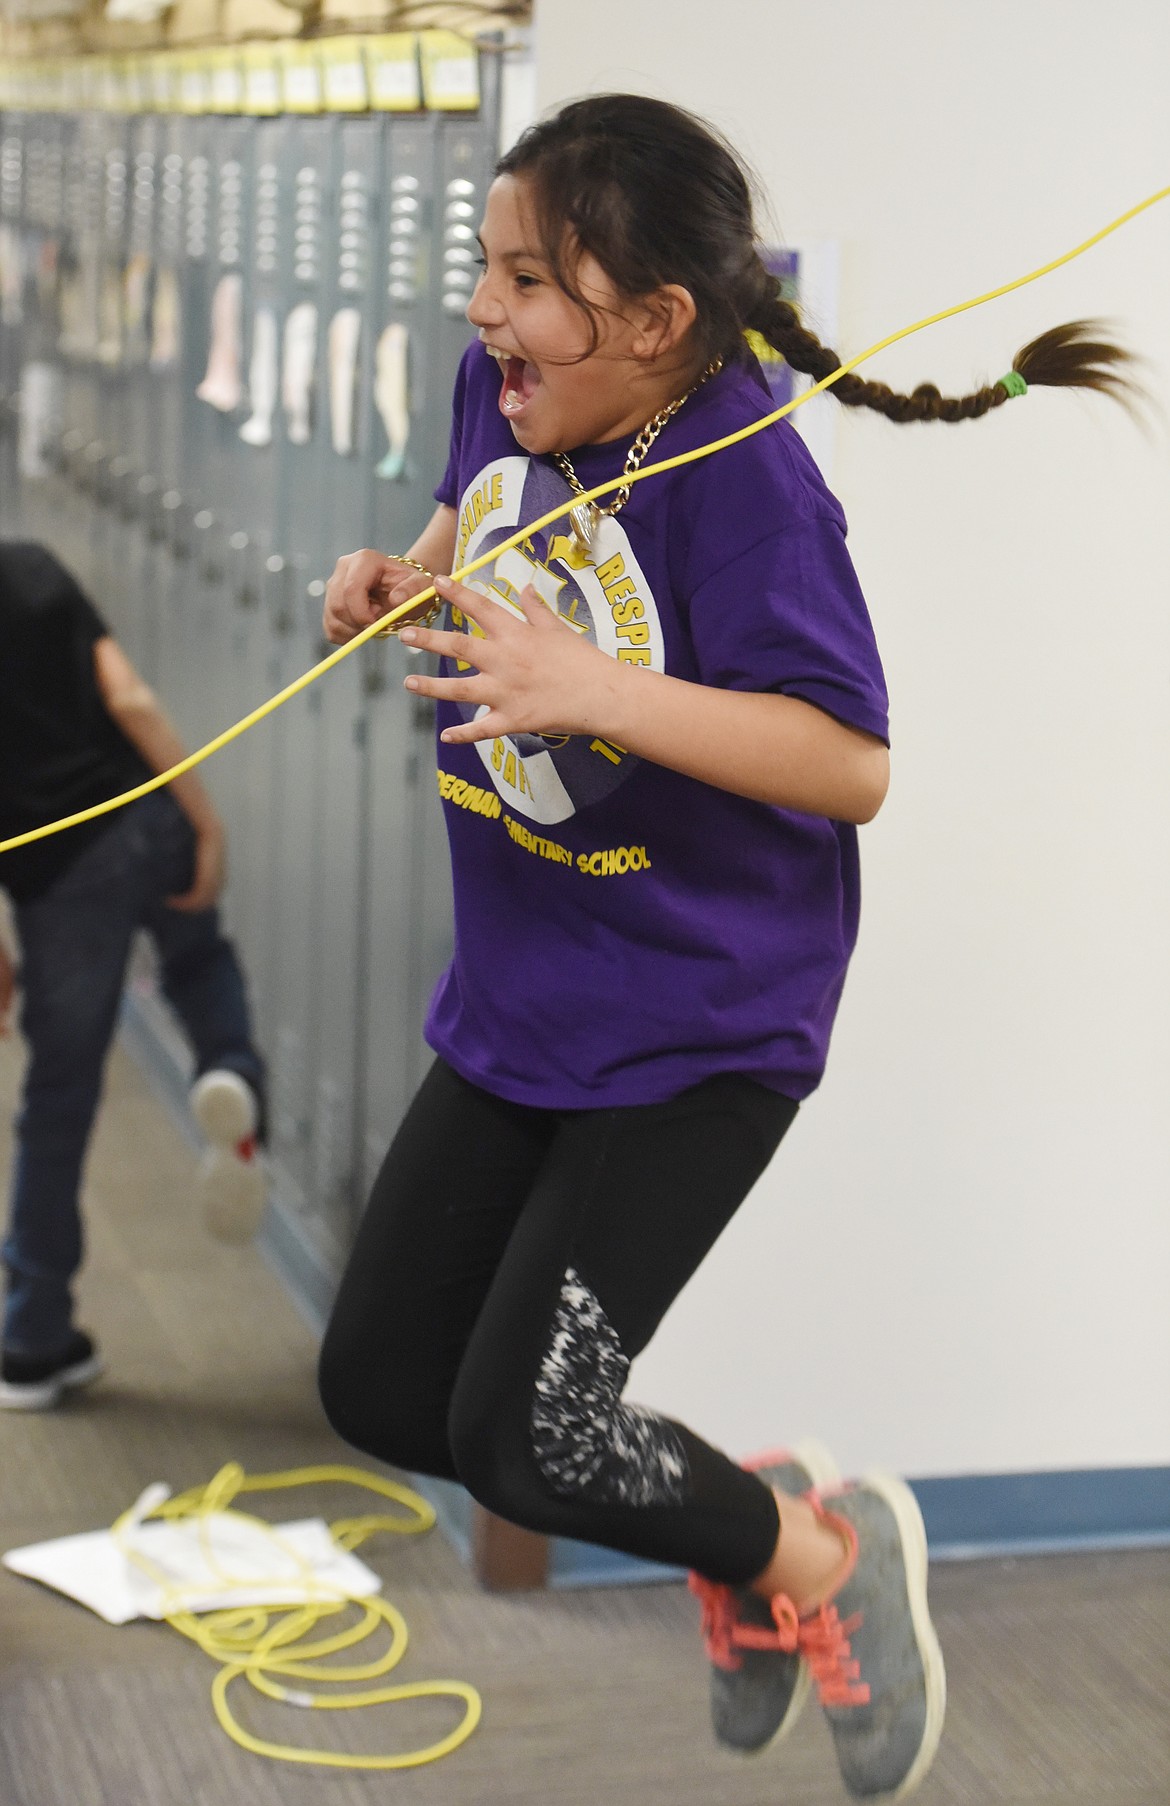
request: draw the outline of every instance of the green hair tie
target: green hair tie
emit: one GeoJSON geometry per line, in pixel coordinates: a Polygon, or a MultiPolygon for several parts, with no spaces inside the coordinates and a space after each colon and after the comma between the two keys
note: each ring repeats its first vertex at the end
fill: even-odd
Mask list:
{"type": "Polygon", "coordinates": [[[1010,399],[1025,395],[1028,390],[1028,386],[1023,376],[1013,369],[1000,378],[996,385],[1004,388],[1010,399]]]}

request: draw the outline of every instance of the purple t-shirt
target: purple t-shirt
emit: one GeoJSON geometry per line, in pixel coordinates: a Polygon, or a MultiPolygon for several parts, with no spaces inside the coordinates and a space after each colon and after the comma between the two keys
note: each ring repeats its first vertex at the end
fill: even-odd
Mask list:
{"type": "MultiPolygon", "coordinates": [[[[857,927],[860,882],[854,827],[740,798],[586,736],[550,740],[527,735],[438,748],[439,780],[453,860],[455,953],[433,996],[426,1031],[431,1046],[465,1078],[508,1100],[560,1110],[659,1102],[717,1072],[740,1072],[798,1100],[818,1085],[857,927]]],[[[886,691],[871,624],[845,544],[845,520],[798,434],[784,421],[731,449],[637,485],[616,517],[603,517],[588,566],[575,568],[567,520],[555,523],[476,573],[472,585],[509,599],[530,582],[563,619],[614,656],[713,687],[799,696],[845,722],[886,738],[886,691]]],[[[458,509],[457,569],[568,497],[568,485],[549,458],[524,454],[499,411],[500,368],[478,344],[466,353],[456,386],[450,463],[435,498],[458,509]]],[[[708,381],[664,428],[650,455],[654,461],[722,436],[770,411],[770,398],[751,357],[708,381]]],[[[586,489],[620,473],[629,446],[623,441],[573,451],[574,469],[586,489]]],[[[439,704],[439,730],[467,717],[464,705],[439,704]]]]}

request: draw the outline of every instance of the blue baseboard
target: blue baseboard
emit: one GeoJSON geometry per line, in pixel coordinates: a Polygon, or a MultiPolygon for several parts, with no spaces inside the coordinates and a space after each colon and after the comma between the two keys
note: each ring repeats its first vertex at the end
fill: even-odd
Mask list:
{"type": "Polygon", "coordinates": [[[942,1559],[1084,1550],[1170,1546],[1170,1466],[922,1478],[910,1481],[923,1514],[933,1557],[942,1559]]]}
{"type": "MultiPolygon", "coordinates": [[[[932,1562],[1170,1546],[1170,1467],[1159,1467],[924,1478],[909,1481],[923,1512],[932,1562]]],[[[680,1581],[683,1571],[567,1539],[554,1539],[550,1554],[549,1585],[561,1588],[680,1581]]],[[[413,1483],[435,1507],[442,1530],[465,1562],[470,1559],[470,1499],[453,1483],[416,1478],[413,1483]]]]}
{"type": "MultiPolygon", "coordinates": [[[[1170,1466],[911,1478],[925,1522],[932,1560],[948,1560],[1170,1546],[1170,1466]]],[[[195,1146],[198,1136],[187,1106],[189,1070],[181,1040],[155,997],[130,991],[122,1017],[125,1041],[183,1134],[195,1146]]],[[[322,1331],[334,1282],[276,1184],[259,1243],[313,1329],[322,1331]]],[[[553,1539],[548,1582],[555,1587],[650,1583],[681,1578],[681,1571],[566,1539],[553,1539]]],[[[442,1530],[463,1559],[469,1560],[471,1513],[469,1495],[452,1483],[422,1479],[414,1483],[435,1507],[442,1530]]]]}

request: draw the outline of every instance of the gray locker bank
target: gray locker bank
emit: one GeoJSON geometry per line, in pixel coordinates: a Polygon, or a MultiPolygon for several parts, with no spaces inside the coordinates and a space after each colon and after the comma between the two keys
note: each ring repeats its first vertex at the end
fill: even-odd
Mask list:
{"type": "MultiPolygon", "coordinates": [[[[367,56],[364,91],[346,84],[343,110],[330,110],[329,63],[298,46],[281,90],[276,51],[242,56],[231,81],[209,69],[202,88],[159,57],[118,86],[110,69],[0,89],[0,533],[44,538],[78,575],[193,747],[204,743],[322,657],[321,596],[337,556],[365,544],[404,549],[429,517],[446,454],[451,386],[466,342],[474,233],[497,147],[499,57],[478,54],[478,105],[375,111],[379,71],[367,56]]],[[[431,708],[402,689],[408,654],[394,640],[364,648],[202,768],[229,830],[231,872],[223,910],[249,976],[260,1041],[270,1062],[272,1206],[264,1234],[290,1282],[316,1316],[324,1314],[369,1184],[428,1057],[420,1032],[428,994],[450,948],[450,896],[441,814],[435,803],[431,708]]],[[[186,1075],[178,1042],[144,972],[131,987],[127,1026],[180,1105],[186,1075]]],[[[403,101],[402,69],[381,94],[403,101]]]]}

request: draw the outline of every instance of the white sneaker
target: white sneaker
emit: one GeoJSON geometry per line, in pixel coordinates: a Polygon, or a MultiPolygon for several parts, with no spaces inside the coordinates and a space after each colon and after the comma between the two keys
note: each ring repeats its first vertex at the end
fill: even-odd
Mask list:
{"type": "Polygon", "coordinates": [[[228,1069],[213,1069],[203,1074],[192,1087],[189,1101],[195,1120],[210,1144],[200,1163],[198,1189],[205,1226],[215,1238],[239,1244],[252,1240],[260,1226],[267,1194],[266,1178],[254,1139],[258,1121],[258,1102],[254,1091],[240,1075],[228,1069]]]}

